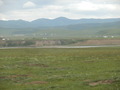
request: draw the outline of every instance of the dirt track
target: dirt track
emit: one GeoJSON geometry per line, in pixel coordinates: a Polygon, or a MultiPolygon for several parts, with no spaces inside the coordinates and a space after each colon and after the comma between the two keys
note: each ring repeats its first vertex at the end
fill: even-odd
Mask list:
{"type": "Polygon", "coordinates": [[[0,49],[11,49],[24,48],[89,48],[102,47],[120,47],[120,45],[97,45],[95,46],[48,46],[34,47],[0,47],[0,49]]]}

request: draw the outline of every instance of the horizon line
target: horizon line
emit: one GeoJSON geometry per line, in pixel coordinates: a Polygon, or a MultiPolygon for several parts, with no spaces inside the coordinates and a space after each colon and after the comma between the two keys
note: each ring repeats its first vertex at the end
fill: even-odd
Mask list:
{"type": "Polygon", "coordinates": [[[6,20],[0,19],[0,21],[20,21],[18,20],[30,22],[41,19],[54,20],[60,18],[64,18],[72,20],[76,20],[89,19],[102,19],[100,20],[105,19],[120,19],[120,17],[113,17],[109,18],[111,17],[105,18],[77,18],[79,19],[75,18],[71,18],[60,16],[62,17],[50,18],[40,18],[32,20],[28,20],[20,19],[7,19],[9,20],[5,19],[6,20]]]}

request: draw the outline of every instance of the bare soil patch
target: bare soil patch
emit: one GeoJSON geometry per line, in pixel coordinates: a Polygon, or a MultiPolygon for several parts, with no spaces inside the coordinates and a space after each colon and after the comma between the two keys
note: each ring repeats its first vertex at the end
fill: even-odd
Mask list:
{"type": "Polygon", "coordinates": [[[101,80],[99,81],[90,82],[88,83],[90,86],[94,86],[102,84],[111,84],[116,81],[112,80],[101,80]]]}
{"type": "Polygon", "coordinates": [[[105,39],[99,40],[95,39],[97,40],[87,40],[83,42],[78,42],[73,45],[119,45],[120,44],[120,40],[118,39],[105,39]]]}
{"type": "Polygon", "coordinates": [[[8,76],[8,78],[12,78],[23,77],[27,77],[31,75],[10,75],[12,76],[8,76]]]}
{"type": "Polygon", "coordinates": [[[0,79],[6,79],[6,76],[0,76],[0,79]]]}

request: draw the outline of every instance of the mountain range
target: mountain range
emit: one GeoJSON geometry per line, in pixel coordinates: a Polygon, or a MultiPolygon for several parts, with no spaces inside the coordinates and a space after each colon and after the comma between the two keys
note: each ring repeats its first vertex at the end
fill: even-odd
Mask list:
{"type": "Polygon", "coordinates": [[[63,17],[58,17],[60,18],[52,19],[46,19],[44,18],[35,20],[30,22],[22,20],[12,20],[6,21],[0,20],[0,35],[3,36],[7,36],[22,35],[27,36],[48,37],[54,37],[52,38],[61,37],[79,37],[94,36],[111,35],[115,36],[119,36],[120,34],[120,18],[101,19],[70,19],[63,17]]]}

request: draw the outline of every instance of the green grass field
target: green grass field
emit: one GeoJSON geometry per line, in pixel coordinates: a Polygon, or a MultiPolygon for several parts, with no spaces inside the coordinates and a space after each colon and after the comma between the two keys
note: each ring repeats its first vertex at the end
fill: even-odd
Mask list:
{"type": "Polygon", "coordinates": [[[0,90],[120,90],[120,47],[105,47],[103,48],[94,48],[64,49],[57,49],[47,48],[49,49],[42,48],[38,48],[8,49],[0,49],[0,90]]]}

